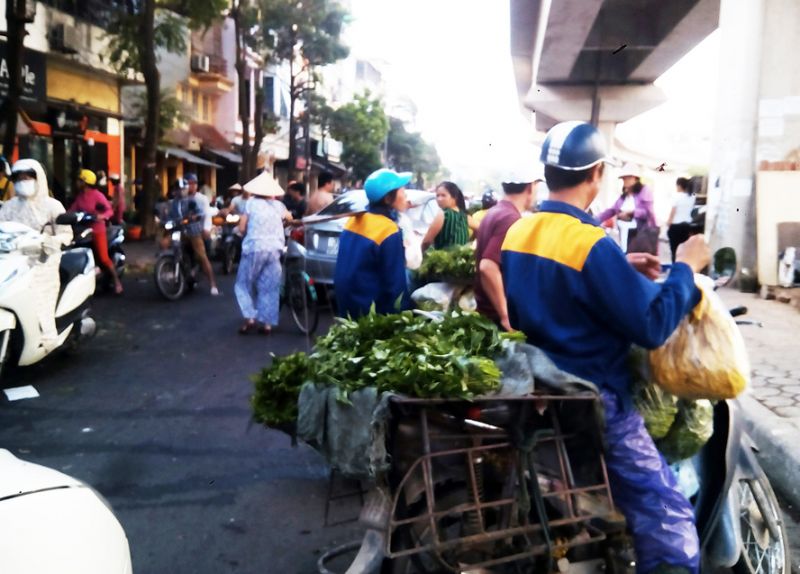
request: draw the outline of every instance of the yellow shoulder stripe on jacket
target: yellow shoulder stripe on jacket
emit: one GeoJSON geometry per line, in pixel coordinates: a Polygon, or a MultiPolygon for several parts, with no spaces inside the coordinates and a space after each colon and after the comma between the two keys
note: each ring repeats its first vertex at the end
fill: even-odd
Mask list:
{"type": "Polygon", "coordinates": [[[381,215],[370,213],[365,213],[350,218],[345,226],[345,230],[349,231],[362,236],[374,242],[379,245],[387,238],[399,230],[398,225],[390,219],[381,215]]]}
{"type": "Polygon", "coordinates": [[[510,228],[503,243],[502,250],[534,255],[554,261],[576,270],[581,271],[589,254],[596,243],[606,235],[601,228],[586,224],[567,214],[545,212],[536,214],[532,217],[522,218],[510,228]]]}

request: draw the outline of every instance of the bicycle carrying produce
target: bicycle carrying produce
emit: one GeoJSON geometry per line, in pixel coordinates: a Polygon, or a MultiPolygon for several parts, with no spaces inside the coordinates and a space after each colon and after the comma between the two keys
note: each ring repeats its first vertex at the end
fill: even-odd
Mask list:
{"type": "Polygon", "coordinates": [[[297,417],[297,398],[304,383],[309,382],[336,388],[338,401],[348,402],[351,393],[367,387],[376,387],[379,393],[392,392],[418,397],[470,398],[497,390],[500,386],[501,371],[494,360],[502,354],[506,341],[523,340],[523,335],[500,333],[493,323],[477,314],[456,312],[448,313],[441,321],[433,321],[409,312],[381,315],[374,312],[354,320],[339,319],[326,336],[318,338],[312,354],[299,353],[276,359],[255,378],[255,394],[252,401],[256,420],[269,425],[283,424],[297,417]]]}
{"type": "Polygon", "coordinates": [[[667,392],[684,399],[708,399],[717,400],[734,398],[745,389],[749,381],[750,368],[744,342],[736,324],[721,299],[713,291],[713,286],[708,278],[696,276],[696,282],[702,293],[702,300],[680,324],[663,346],[650,352],[650,363],[654,380],[667,392]]]}

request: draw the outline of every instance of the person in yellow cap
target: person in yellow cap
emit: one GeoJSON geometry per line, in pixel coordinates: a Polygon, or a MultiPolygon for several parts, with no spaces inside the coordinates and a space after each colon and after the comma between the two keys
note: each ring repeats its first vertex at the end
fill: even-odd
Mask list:
{"type": "Polygon", "coordinates": [[[69,210],[84,212],[93,216],[97,220],[92,224],[93,240],[93,249],[95,257],[99,264],[109,272],[113,280],[115,293],[119,295],[124,291],[114,265],[109,256],[106,228],[106,223],[113,214],[112,206],[104,194],[97,189],[97,177],[93,171],[86,169],[82,169],[79,174],[76,183],[78,193],[69,210]]]}

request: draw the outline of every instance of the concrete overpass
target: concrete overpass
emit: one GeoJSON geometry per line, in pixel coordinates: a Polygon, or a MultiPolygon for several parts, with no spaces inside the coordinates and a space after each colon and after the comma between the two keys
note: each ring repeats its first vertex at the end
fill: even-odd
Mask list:
{"type": "Polygon", "coordinates": [[[663,103],[665,97],[654,81],[715,29],[719,23],[720,0],[510,0],[511,51],[520,101],[524,106],[536,112],[537,128],[543,131],[559,121],[579,119],[611,127],[663,103]]]}

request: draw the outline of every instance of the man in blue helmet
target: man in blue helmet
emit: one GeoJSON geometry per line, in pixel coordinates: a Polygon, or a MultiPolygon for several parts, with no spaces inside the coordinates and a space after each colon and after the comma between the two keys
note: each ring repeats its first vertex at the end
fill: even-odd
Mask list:
{"type": "Polygon", "coordinates": [[[387,169],[379,169],[368,177],[364,185],[369,203],[368,211],[349,219],[341,236],[334,278],[339,316],[356,318],[368,313],[373,305],[378,313],[390,313],[409,308],[410,302],[406,277],[405,253],[402,234],[397,223],[398,213],[406,208],[405,187],[412,178],[412,173],[400,173],[387,169]]]}
{"type": "Polygon", "coordinates": [[[603,175],[606,147],[603,137],[592,125],[580,122],[564,122],[553,127],[545,137],[541,157],[550,194],[538,213],[515,223],[508,232],[502,248],[502,267],[511,326],[524,332],[529,342],[543,350],[558,367],[596,384],[600,390],[606,417],[606,461],[615,502],[625,516],[635,542],[638,572],[699,572],[699,545],[692,506],[679,491],[676,480],[645,429],[642,417],[633,409],[628,354],[632,343],[651,349],[663,344],[686,314],[699,302],[701,296],[692,276],[706,266],[711,256],[701,235],[684,244],[666,281],[661,286],[644,277],[658,269],[658,259],[645,253],[626,256],[585,211],[597,195],[603,175]]]}

